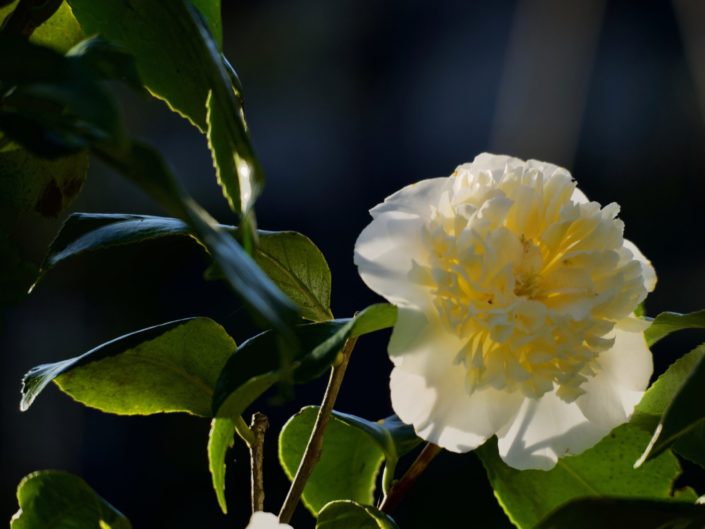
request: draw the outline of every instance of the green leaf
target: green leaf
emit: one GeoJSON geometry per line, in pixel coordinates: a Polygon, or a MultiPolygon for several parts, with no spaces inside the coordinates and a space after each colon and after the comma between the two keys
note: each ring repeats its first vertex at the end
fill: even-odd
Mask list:
{"type": "Polygon", "coordinates": [[[97,37],[92,37],[78,43],[68,51],[67,57],[76,57],[89,69],[103,79],[121,81],[138,93],[144,90],[133,56],[123,49],[97,37]]]}
{"type": "MultiPolygon", "coordinates": [[[[378,443],[365,432],[339,419],[337,414],[333,414],[325,431],[321,456],[305,486],[302,498],[304,503],[314,516],[330,501],[342,499],[349,499],[365,504],[373,504],[375,486],[378,473],[384,458],[384,454],[378,443]]],[[[284,471],[291,480],[295,475],[306,447],[318,413],[318,406],[309,406],[302,409],[288,420],[282,429],[279,438],[279,458],[284,471]]]]}
{"type": "MultiPolygon", "coordinates": [[[[304,503],[315,515],[326,502],[343,498],[354,499],[363,503],[371,503],[377,474],[383,459],[392,474],[399,458],[414,449],[421,442],[410,425],[403,424],[395,415],[376,422],[334,410],[331,421],[336,426],[329,426],[325,433],[323,456],[309,480],[304,495],[304,503]],[[340,479],[341,474],[347,476],[345,480],[340,479]],[[343,469],[350,466],[349,472],[343,469]]],[[[279,442],[280,463],[291,480],[295,475],[318,412],[318,405],[304,408],[289,420],[280,435],[279,442]]]]}
{"type": "Polygon", "coordinates": [[[209,464],[209,470],[211,474],[213,486],[216,493],[218,503],[223,513],[227,515],[227,504],[225,496],[226,454],[229,448],[234,445],[234,437],[236,430],[235,423],[233,419],[223,417],[212,419],[207,449],[209,464]]]}
{"type": "Polygon", "coordinates": [[[319,515],[316,525],[316,529],[398,529],[397,525],[392,518],[373,507],[368,505],[362,505],[353,501],[346,500],[331,502],[322,509],[319,515]]]}
{"type": "Polygon", "coordinates": [[[45,217],[56,217],[67,208],[82,188],[88,169],[88,154],[84,152],[69,156],[51,160],[38,157],[21,148],[17,148],[0,152],[0,208],[6,214],[10,212],[34,211],[45,217]]]}
{"type": "Polygon", "coordinates": [[[705,309],[691,313],[683,314],[672,312],[664,312],[656,316],[651,324],[644,333],[648,344],[651,346],[670,334],[679,330],[692,329],[705,329],[705,309]]]}
{"type": "Polygon", "coordinates": [[[194,201],[182,188],[166,165],[159,153],[147,146],[134,141],[128,154],[99,151],[103,159],[143,189],[169,211],[181,218],[209,251],[233,290],[240,295],[255,315],[289,340],[296,340],[291,331],[292,324],[298,317],[298,310],[291,302],[272,282],[235,240],[218,225],[213,218],[194,201]]]}
{"type": "MultiPolygon", "coordinates": [[[[56,12],[47,20],[34,30],[31,36],[31,42],[52,48],[62,53],[67,51],[73,46],[84,38],[83,33],[70,8],[66,2],[62,2],[56,12]]],[[[4,7],[0,8],[0,24],[16,8],[17,0],[4,7]]]]}
{"type": "MultiPolygon", "coordinates": [[[[310,239],[296,232],[279,232],[259,231],[259,245],[254,255],[255,261],[276,285],[297,304],[303,317],[315,321],[324,321],[332,318],[329,305],[331,284],[330,271],[323,255],[310,239]]],[[[42,267],[43,274],[64,260],[89,252],[171,236],[190,236],[197,240],[187,225],[179,219],[141,215],[75,213],[68,218],[50,247],[42,267]]],[[[219,229],[234,235],[237,230],[234,226],[219,225],[219,229]]],[[[224,277],[218,272],[219,277],[224,277]]]]}
{"type": "MultiPolygon", "coordinates": [[[[202,130],[206,130],[206,100],[209,90],[209,74],[207,43],[203,39],[196,22],[182,0],[164,2],[157,0],[144,0],[137,2],[125,0],[103,0],[97,3],[90,0],[68,0],[76,18],[87,35],[97,35],[128,50],[135,58],[140,77],[151,92],[164,101],[174,110],[190,120],[202,130]]],[[[219,0],[201,0],[195,3],[197,8],[205,10],[204,14],[212,34],[221,35],[220,4],[219,0]]]]}
{"type": "Polygon", "coordinates": [[[207,318],[189,318],[152,327],[123,336],[97,347],[78,357],[54,363],[37,366],[28,372],[23,381],[21,409],[26,410],[41,391],[51,381],[55,381],[61,390],[79,402],[105,412],[126,415],[144,415],[166,412],[183,412],[208,417],[214,384],[226,360],[236,348],[235,343],[220,325],[207,318]]]}
{"type": "Polygon", "coordinates": [[[165,2],[158,0],[144,0],[138,3],[132,3],[125,0],[69,0],[76,16],[86,32],[99,34],[110,41],[120,44],[135,56],[140,76],[151,91],[201,130],[207,132],[217,171],[218,180],[231,209],[237,213],[245,212],[250,209],[263,184],[262,170],[255,157],[242,115],[242,109],[217,44],[212,40],[211,33],[220,36],[219,3],[204,0],[194,3],[210,24],[208,28],[203,25],[197,12],[184,0],[165,2]]]}
{"type": "MultiPolygon", "coordinates": [[[[664,499],[671,498],[673,482],[680,473],[680,467],[674,454],[666,453],[635,470],[633,465],[648,437],[646,433],[630,425],[622,425],[593,447],[579,455],[562,457],[551,471],[531,470],[519,471],[508,466],[500,459],[494,437],[476,451],[486,469],[496,497],[511,521],[519,528],[531,528],[556,508],[574,499],[591,496],[613,496],[664,499]]],[[[684,501],[695,501],[689,495],[680,498],[684,501]]]]}
{"type": "Polygon", "coordinates": [[[33,472],[25,477],[18,486],[17,494],[19,509],[10,522],[11,529],[42,529],[46,528],[77,529],[130,529],[131,525],[127,518],[101,497],[81,478],[65,472],[53,470],[33,472]]]}
{"type": "Polygon", "coordinates": [[[543,520],[534,529],[562,529],[566,528],[577,529],[622,529],[628,527],[643,529],[700,529],[705,526],[705,506],[674,502],[639,499],[607,498],[587,498],[573,501],[563,506],[543,520]]]}
{"type": "Polygon", "coordinates": [[[0,80],[7,87],[14,87],[5,93],[0,110],[0,127],[8,137],[42,157],[56,157],[74,153],[91,146],[100,146],[116,152],[126,149],[126,138],[116,103],[100,82],[100,78],[87,65],[80,56],[66,57],[50,49],[32,44],[20,38],[0,33],[0,80]]]}
{"type": "MultiPolygon", "coordinates": [[[[237,417],[260,395],[281,379],[287,373],[280,369],[280,361],[274,353],[281,344],[277,335],[269,330],[245,341],[226,364],[218,380],[213,398],[213,411],[215,416],[237,417]]],[[[395,308],[385,303],[368,307],[353,318],[332,320],[325,322],[296,326],[294,330],[299,346],[288,350],[292,363],[292,373],[295,382],[305,382],[322,374],[334,361],[347,339],[393,326],[396,316],[395,308]]]]}
{"type": "Polygon", "coordinates": [[[330,308],[331,274],[324,256],[316,246],[308,237],[294,231],[278,232],[259,231],[259,244],[254,255],[257,264],[300,308],[302,317],[315,321],[324,321],[334,318],[330,308]]]}
{"type": "MultiPolygon", "coordinates": [[[[675,394],[672,400],[663,413],[650,441],[636,465],[639,465],[661,454],[678,440],[696,429],[700,429],[705,421],[705,410],[701,405],[705,400],[705,360],[701,357],[675,394]]],[[[705,347],[701,346],[695,350],[701,355],[705,347]]]]}

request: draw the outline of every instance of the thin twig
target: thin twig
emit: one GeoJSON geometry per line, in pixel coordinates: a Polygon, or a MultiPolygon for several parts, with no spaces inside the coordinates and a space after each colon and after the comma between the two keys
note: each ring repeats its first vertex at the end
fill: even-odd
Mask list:
{"type": "Polygon", "coordinates": [[[252,512],[264,511],[264,499],[265,495],[264,490],[263,464],[264,454],[264,442],[266,430],[269,426],[268,418],[260,412],[253,413],[250,429],[254,435],[254,441],[249,445],[251,462],[251,496],[252,512]]]}
{"type": "Polygon", "coordinates": [[[300,500],[305,485],[321,455],[324,431],[328,423],[348,365],[351,353],[358,338],[351,337],[346,342],[341,352],[339,362],[333,366],[325,393],[315,423],[299,466],[279,515],[280,522],[285,524],[289,522],[300,500]]]}
{"type": "Polygon", "coordinates": [[[400,479],[392,485],[390,492],[383,499],[379,507],[382,512],[389,514],[394,511],[402,500],[431,462],[442,450],[442,448],[432,443],[428,443],[419,454],[416,459],[400,479]]]}

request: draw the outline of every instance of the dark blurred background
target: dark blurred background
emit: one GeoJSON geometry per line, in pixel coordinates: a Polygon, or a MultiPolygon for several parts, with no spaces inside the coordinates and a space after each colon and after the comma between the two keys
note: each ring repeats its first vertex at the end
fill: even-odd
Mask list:
{"type": "MultiPolygon", "coordinates": [[[[361,282],[352,263],[353,241],[369,220],[367,210],[405,184],[448,173],[484,150],[546,160],[567,166],[591,200],[620,203],[627,234],[655,263],[660,283],[646,305],[651,315],[663,310],[689,311],[705,307],[705,251],[702,240],[705,181],[705,9],[695,1],[539,0],[472,2],[321,0],[224,1],[225,49],[245,85],[247,119],[269,182],[257,208],[260,227],[271,230],[292,229],[305,233],[324,251],[333,272],[333,311],[342,318],[378,299],[361,282]]],[[[195,244],[185,240],[168,240],[81,258],[53,270],[33,295],[4,315],[1,349],[0,518],[7,519],[16,510],[15,487],[22,476],[36,469],[59,468],[78,473],[131,519],[135,527],[216,528],[244,527],[249,512],[247,452],[238,444],[227,480],[231,515],[220,515],[211,487],[205,455],[208,422],[189,416],[116,417],[83,408],[52,388],[24,415],[18,411],[20,377],[31,365],[71,357],[125,332],[181,317],[204,314],[221,322],[240,342],[255,331],[245,312],[223,284],[201,279],[207,260],[195,244]]],[[[396,516],[402,528],[469,527],[508,527],[474,455],[443,454],[435,461],[396,516]]],[[[159,102],[121,93],[130,130],[158,146],[190,190],[221,222],[234,223],[216,183],[205,141],[194,129],[159,102]]],[[[357,347],[337,408],[372,419],[391,414],[387,386],[386,335],[364,338],[357,347]]],[[[136,189],[96,161],[73,211],[164,213],[136,189]]],[[[275,433],[300,406],[319,402],[324,380],[297,388],[295,401],[273,407],[265,397],[253,408],[264,410],[272,419],[266,464],[267,509],[277,512],[288,484],[277,462],[275,433]]],[[[655,351],[658,371],[697,342],[697,332],[665,340],[655,351]]],[[[45,220],[25,236],[38,259],[59,225],[45,220]]],[[[313,526],[303,507],[292,524],[299,529],[313,526]]]]}

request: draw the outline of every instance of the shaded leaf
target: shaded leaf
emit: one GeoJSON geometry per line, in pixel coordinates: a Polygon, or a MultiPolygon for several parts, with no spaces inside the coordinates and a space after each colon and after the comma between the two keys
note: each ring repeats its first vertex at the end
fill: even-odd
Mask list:
{"type": "Polygon", "coordinates": [[[144,91],[134,59],[127,51],[98,37],[92,37],[78,43],[68,51],[67,56],[79,58],[82,64],[103,79],[121,81],[137,92],[144,91]]]}
{"type": "Polygon", "coordinates": [[[19,509],[10,522],[11,529],[38,529],[49,528],[76,529],[130,529],[131,525],[127,518],[102,498],[83,480],[77,476],[62,471],[48,470],[31,473],[23,479],[18,486],[17,494],[19,509]]]}
{"type": "Polygon", "coordinates": [[[74,153],[92,146],[101,146],[117,152],[126,148],[126,138],[115,100],[105,90],[97,76],[83,62],[81,57],[66,57],[50,49],[28,43],[22,39],[0,33],[0,80],[5,87],[15,87],[3,96],[0,112],[0,127],[8,137],[42,157],[56,157],[74,153]]]}
{"type": "MultiPolygon", "coordinates": [[[[226,364],[217,382],[213,400],[213,411],[216,416],[239,416],[251,402],[283,377],[278,358],[272,353],[280,346],[277,335],[268,330],[244,342],[226,364]]],[[[348,338],[372,332],[393,326],[396,316],[395,308],[386,304],[377,304],[369,307],[354,317],[298,326],[294,328],[299,346],[295,349],[289,349],[294,380],[298,382],[304,382],[322,374],[333,362],[348,338]]]]}
{"type": "Polygon", "coordinates": [[[701,356],[700,360],[693,366],[691,371],[682,383],[663,413],[648,445],[639,459],[637,465],[654,458],[665,451],[679,439],[695,430],[700,429],[705,421],[705,410],[702,405],[705,400],[705,360],[701,357],[705,346],[700,346],[692,356],[701,356]]]}
{"type": "MultiPolygon", "coordinates": [[[[321,456],[306,484],[302,498],[304,503],[314,516],[330,501],[342,499],[349,499],[365,504],[373,504],[375,486],[378,473],[385,456],[378,442],[366,431],[350,425],[348,421],[340,420],[340,414],[334,412],[324,434],[321,456]]],[[[288,420],[282,429],[279,438],[279,460],[287,476],[292,480],[296,473],[306,447],[318,413],[318,406],[309,406],[302,409],[288,420]]]]}
{"type": "MultiPolygon", "coordinates": [[[[147,0],[136,2],[125,0],[103,0],[99,3],[88,0],[69,0],[73,13],[87,35],[98,35],[112,43],[119,45],[133,55],[141,78],[152,93],[163,100],[174,110],[188,118],[202,130],[206,128],[206,99],[210,88],[207,66],[203,63],[207,53],[201,34],[183,1],[162,2],[158,0],[147,0]]],[[[220,5],[219,0],[202,0],[197,2],[197,7],[206,9],[210,32],[221,34],[220,5]]]]}
{"type": "Polygon", "coordinates": [[[398,529],[397,525],[392,518],[373,507],[368,505],[362,505],[353,501],[334,501],[325,506],[320,513],[316,525],[316,529],[398,529]]]}
{"type": "Polygon", "coordinates": [[[705,329],[705,309],[691,313],[683,314],[672,312],[664,312],[656,316],[649,327],[645,331],[645,337],[649,346],[653,345],[665,337],[674,332],[687,329],[705,329]]]}
{"type": "Polygon", "coordinates": [[[110,413],[130,415],[144,415],[165,412],[183,412],[209,417],[213,387],[222,366],[235,349],[235,343],[220,325],[207,318],[188,318],[152,327],[114,339],[80,356],[62,361],[38,366],[28,372],[23,381],[21,409],[26,410],[48,382],[55,381],[61,390],[85,405],[110,413]]]}
{"type": "Polygon", "coordinates": [[[569,502],[551,514],[535,527],[535,529],[562,529],[566,528],[577,529],[622,529],[628,527],[643,529],[702,529],[705,525],[705,506],[684,503],[641,499],[603,498],[586,498],[569,502]]]}
{"type": "Polygon", "coordinates": [[[219,3],[203,1],[193,2],[203,16],[184,0],[165,2],[158,0],[145,0],[135,4],[124,0],[105,0],[99,3],[88,0],[69,0],[76,16],[86,32],[99,34],[110,41],[120,44],[135,56],[138,70],[146,86],[174,110],[188,119],[202,131],[208,131],[209,142],[217,169],[219,183],[230,206],[237,213],[248,211],[263,184],[262,170],[254,155],[242,116],[242,110],[217,44],[210,35],[220,36],[219,3]],[[203,26],[202,17],[211,27],[203,26]]]}
{"type": "Polygon", "coordinates": [[[45,217],[56,217],[67,208],[80,191],[85,180],[88,168],[88,154],[84,152],[69,156],[51,160],[38,157],[20,148],[0,152],[0,207],[5,214],[11,212],[33,211],[45,217]]]}
{"type": "Polygon", "coordinates": [[[183,220],[203,245],[207,248],[233,290],[242,297],[255,316],[289,340],[296,340],[291,331],[291,325],[298,317],[298,310],[285,295],[279,290],[235,240],[218,225],[213,218],[194,201],[182,188],[176,180],[160,155],[148,146],[133,141],[129,154],[98,151],[102,158],[143,189],[169,211],[183,220]]]}
{"type": "MultiPolygon", "coordinates": [[[[255,261],[277,286],[297,304],[303,317],[316,321],[332,319],[329,303],[331,284],[330,271],[324,257],[318,248],[305,236],[295,232],[279,232],[259,231],[260,243],[255,253],[255,261]]],[[[190,236],[197,240],[187,225],[179,219],[141,215],[75,213],[68,218],[50,247],[42,267],[42,274],[64,260],[88,252],[170,236],[190,236]]],[[[237,229],[233,226],[219,225],[219,229],[234,235],[237,229]]],[[[218,276],[223,277],[219,271],[218,276]]]]}
{"type": "MultiPolygon", "coordinates": [[[[574,499],[592,496],[613,496],[664,499],[671,498],[673,482],[679,474],[681,469],[675,456],[670,453],[666,453],[635,470],[632,465],[649,435],[632,425],[622,425],[593,447],[579,455],[560,458],[553,469],[548,471],[536,470],[519,471],[506,465],[499,457],[495,437],[476,451],[486,469],[497,499],[512,522],[519,528],[531,528],[556,508],[574,499]]],[[[689,494],[679,498],[685,501],[695,501],[689,494]]]]}

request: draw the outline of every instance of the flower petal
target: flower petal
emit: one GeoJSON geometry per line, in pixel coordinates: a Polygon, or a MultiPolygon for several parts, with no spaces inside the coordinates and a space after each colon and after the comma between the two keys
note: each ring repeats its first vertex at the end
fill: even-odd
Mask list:
{"type": "Polygon", "coordinates": [[[652,292],[655,288],[657,282],[657,278],[655,270],[650,260],[646,258],[634,243],[630,240],[624,239],[624,247],[630,251],[636,260],[640,262],[642,266],[642,270],[644,281],[644,285],[648,292],[652,292]]]}
{"type": "Polygon", "coordinates": [[[273,514],[259,511],[253,513],[246,529],[293,529],[289,524],[281,524],[277,516],[273,514]]]}
{"type": "Polygon", "coordinates": [[[610,349],[601,353],[597,359],[598,365],[597,373],[581,386],[585,393],[575,401],[589,421],[606,428],[610,429],[625,422],[631,417],[634,408],[641,398],[648,384],[653,371],[652,356],[642,332],[631,332],[623,330],[618,326],[614,332],[615,343],[610,349]]]}
{"type": "Polygon", "coordinates": [[[588,421],[576,403],[567,403],[560,399],[555,392],[547,393],[538,399],[525,399],[518,413],[510,424],[502,431],[498,432],[498,447],[501,458],[510,466],[521,470],[530,469],[540,469],[547,470],[553,468],[560,457],[579,454],[593,445],[608,433],[610,429],[601,427],[588,421]]]}
{"type": "Polygon", "coordinates": [[[423,230],[430,211],[429,204],[433,203],[429,195],[441,193],[445,179],[440,178],[423,181],[405,188],[389,197],[381,204],[370,211],[374,219],[361,233],[355,245],[354,261],[364,282],[373,290],[392,303],[401,306],[421,304],[427,298],[426,289],[419,281],[409,276],[416,263],[423,263],[427,261],[428,249],[423,246],[423,230]]]}
{"type": "Polygon", "coordinates": [[[413,425],[419,437],[454,452],[467,452],[477,447],[509,421],[519,407],[522,397],[518,394],[512,394],[490,388],[479,390],[469,395],[466,386],[466,369],[463,364],[454,360],[462,344],[457,337],[443,329],[438,322],[429,321],[420,312],[407,309],[400,309],[389,351],[396,365],[390,377],[391,398],[394,410],[403,422],[413,425]]]}

